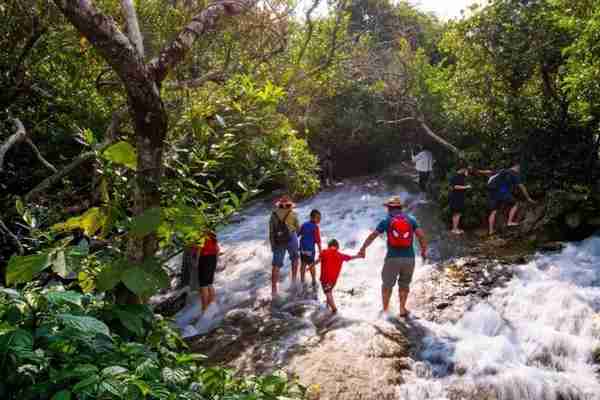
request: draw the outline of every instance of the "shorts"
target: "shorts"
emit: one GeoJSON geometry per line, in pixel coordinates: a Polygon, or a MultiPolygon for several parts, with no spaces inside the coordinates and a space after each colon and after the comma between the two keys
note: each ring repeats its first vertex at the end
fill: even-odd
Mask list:
{"type": "Polygon", "coordinates": [[[422,192],[424,192],[427,190],[427,186],[430,176],[431,171],[420,171],[418,172],[419,178],[419,186],[422,192]]]}
{"type": "Polygon", "coordinates": [[[211,286],[214,282],[214,278],[217,264],[217,255],[198,256],[198,279],[199,287],[203,288],[211,286]]]}
{"type": "Polygon", "coordinates": [[[508,207],[512,207],[517,203],[512,195],[508,195],[501,197],[494,194],[490,194],[488,203],[488,207],[490,211],[495,211],[500,209],[504,205],[508,207]]]}
{"type": "Polygon", "coordinates": [[[285,255],[287,250],[289,258],[292,263],[298,260],[299,256],[298,241],[297,236],[294,232],[290,235],[290,239],[286,247],[272,247],[273,256],[272,265],[278,268],[282,268],[284,264],[285,255]]]}
{"type": "Polygon", "coordinates": [[[461,199],[461,197],[452,197],[452,195],[449,199],[449,207],[453,215],[454,214],[461,214],[464,212],[465,208],[465,202],[464,195],[461,199]]]}
{"type": "Polygon", "coordinates": [[[314,250],[313,251],[307,250],[301,250],[300,253],[300,257],[303,264],[312,264],[315,262],[315,258],[316,254],[314,250]]]}
{"type": "Polygon", "coordinates": [[[395,285],[397,280],[399,288],[408,289],[412,280],[415,267],[415,258],[411,257],[391,257],[385,259],[384,265],[382,271],[382,286],[386,289],[392,289],[395,285]]]}
{"type": "Polygon", "coordinates": [[[328,293],[332,292],[334,288],[336,283],[334,282],[321,282],[321,285],[324,293],[328,293]]]}

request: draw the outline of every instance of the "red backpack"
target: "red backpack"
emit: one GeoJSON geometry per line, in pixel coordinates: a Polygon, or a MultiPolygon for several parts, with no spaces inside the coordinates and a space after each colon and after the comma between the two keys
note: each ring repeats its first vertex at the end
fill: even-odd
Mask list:
{"type": "Polygon", "coordinates": [[[413,238],[413,229],[412,225],[408,219],[405,215],[400,214],[395,216],[391,219],[387,234],[388,238],[388,243],[390,247],[403,249],[412,246],[413,238]]]}

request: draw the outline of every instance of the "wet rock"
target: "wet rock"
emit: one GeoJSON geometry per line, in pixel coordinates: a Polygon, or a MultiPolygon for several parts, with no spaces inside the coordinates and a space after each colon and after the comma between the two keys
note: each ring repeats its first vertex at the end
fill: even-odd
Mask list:
{"type": "Polygon", "coordinates": [[[250,310],[246,309],[235,309],[230,311],[225,315],[224,319],[224,323],[230,325],[236,326],[240,328],[245,334],[254,334],[259,331],[261,322],[261,318],[257,314],[250,310]]]}
{"type": "Polygon", "coordinates": [[[369,355],[373,357],[384,358],[397,358],[406,357],[408,353],[407,349],[409,344],[404,337],[400,344],[397,340],[391,340],[381,335],[377,335],[369,342],[369,355]]]}
{"type": "Polygon", "coordinates": [[[548,252],[560,251],[564,249],[565,245],[564,243],[555,241],[553,242],[546,242],[539,246],[539,249],[543,251],[550,251],[548,252]]]}
{"type": "Polygon", "coordinates": [[[436,308],[439,310],[441,310],[445,309],[450,306],[450,303],[446,302],[442,302],[442,303],[437,304],[436,308]]]}

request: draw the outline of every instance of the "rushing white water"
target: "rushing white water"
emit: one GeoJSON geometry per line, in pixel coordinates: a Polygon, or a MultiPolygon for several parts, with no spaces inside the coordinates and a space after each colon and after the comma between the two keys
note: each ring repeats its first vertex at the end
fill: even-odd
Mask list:
{"type": "MultiPolygon", "coordinates": [[[[592,353],[600,344],[600,238],[592,238],[582,243],[570,245],[560,254],[540,256],[526,265],[515,267],[516,276],[503,287],[494,290],[487,300],[474,307],[455,323],[438,324],[414,317],[412,323],[425,333],[420,360],[413,368],[415,374],[404,384],[395,388],[399,399],[534,399],[551,400],[600,399],[600,387],[597,368],[593,364],[592,353]]],[[[227,227],[219,236],[227,255],[227,267],[217,274],[215,285],[219,302],[210,312],[210,318],[204,318],[184,329],[187,334],[202,332],[217,324],[228,310],[270,300],[271,253],[266,238],[270,209],[263,204],[254,206],[245,213],[241,222],[227,227]]],[[[391,195],[399,195],[408,203],[417,204],[415,196],[400,190],[390,190],[373,181],[360,186],[347,185],[322,194],[311,200],[298,205],[297,211],[303,223],[313,208],[319,209],[323,216],[321,227],[323,242],[335,237],[340,241],[342,251],[353,255],[369,233],[385,215],[384,200],[391,195]]],[[[336,341],[357,351],[366,346],[372,331],[364,328],[373,324],[390,324],[380,319],[380,274],[385,254],[385,241],[379,239],[369,248],[366,260],[355,260],[344,265],[335,293],[341,315],[339,319],[348,325],[336,332],[336,341]]],[[[327,315],[319,301],[287,294],[284,298],[284,304],[277,312],[286,313],[289,308],[301,306],[311,310],[298,329],[280,340],[279,352],[283,355],[291,345],[301,343],[316,335],[317,326],[327,315]]],[[[422,285],[436,266],[424,265],[418,258],[414,286],[422,285]]],[[[188,308],[179,314],[178,322],[183,325],[191,323],[198,310],[188,308]]],[[[289,260],[285,261],[282,293],[289,293],[289,260]]],[[[445,243],[437,243],[433,246],[440,249],[445,243]]],[[[409,307],[416,302],[411,297],[409,307]]],[[[397,308],[395,296],[392,307],[397,308]]]]}
{"type": "Polygon", "coordinates": [[[466,392],[492,393],[497,399],[600,399],[599,369],[592,361],[592,352],[600,347],[600,237],[595,237],[578,244],[572,244],[559,254],[540,256],[526,265],[515,267],[516,275],[506,286],[495,290],[487,302],[478,304],[454,324],[439,325],[422,321],[429,334],[425,339],[426,348],[422,355],[426,371],[420,381],[398,388],[402,399],[432,399],[449,398],[447,389],[451,387],[466,392]]]}

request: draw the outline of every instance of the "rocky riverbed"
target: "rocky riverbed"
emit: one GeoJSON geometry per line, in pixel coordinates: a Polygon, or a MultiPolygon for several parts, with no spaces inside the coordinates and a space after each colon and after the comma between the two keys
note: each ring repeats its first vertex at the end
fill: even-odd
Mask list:
{"type": "MultiPolygon", "coordinates": [[[[565,378],[555,369],[540,377],[529,370],[534,363],[526,358],[538,360],[540,374],[548,368],[555,353],[528,349],[528,343],[536,340],[521,337],[528,328],[511,329],[524,323],[522,315],[510,316],[511,311],[504,308],[510,301],[516,282],[526,282],[527,274],[546,274],[537,264],[560,253],[561,244],[548,244],[549,256],[534,256],[532,247],[523,242],[500,238],[486,239],[477,235],[458,237],[449,235],[433,204],[421,201],[412,191],[410,179],[401,175],[382,180],[367,179],[338,187],[298,206],[300,217],[305,219],[312,208],[319,208],[325,217],[321,228],[325,240],[334,236],[341,242],[343,250],[352,253],[385,212],[381,204],[387,196],[400,194],[417,217],[432,242],[432,260],[424,264],[419,259],[409,303],[413,313],[410,318],[399,320],[380,315],[380,271],[385,251],[385,241],[375,242],[366,260],[357,260],[345,265],[335,293],[341,314],[332,318],[324,308],[321,293],[293,291],[286,277],[282,282],[285,294],[281,302],[271,305],[268,285],[270,256],[265,240],[269,206],[258,203],[222,233],[225,256],[221,259],[217,285],[219,305],[210,311],[210,317],[192,321],[198,310],[189,306],[178,314],[178,322],[185,326],[191,348],[208,356],[211,363],[228,365],[246,373],[282,370],[309,386],[313,397],[324,399],[445,399],[472,399],[569,398],[549,383],[565,378]],[[511,363],[524,366],[524,381],[515,383],[516,391],[511,392],[506,375],[511,363]],[[472,359],[472,352],[480,352],[484,361],[487,349],[491,363],[472,359]],[[546,397],[535,397],[535,388],[542,391],[546,397]],[[534,390],[533,394],[523,395],[522,390],[534,390]],[[516,355],[530,352],[523,360],[516,355]]],[[[565,316],[566,320],[582,318],[579,325],[589,323],[600,306],[591,304],[582,315],[565,316]]],[[[176,310],[184,305],[185,294],[169,293],[166,309],[176,310]]],[[[593,399],[585,392],[580,393],[566,386],[575,399],[593,399]]],[[[578,331],[575,336],[585,335],[587,345],[593,347],[594,337],[578,331]]],[[[543,325],[539,327],[552,332],[563,328],[543,325]]],[[[538,346],[554,346],[555,338],[549,344],[540,342],[538,346]]],[[[532,322],[543,318],[539,315],[531,315],[532,322]]],[[[586,263],[576,267],[588,271],[586,263]]]]}

